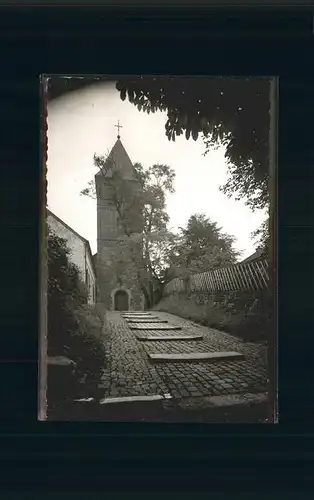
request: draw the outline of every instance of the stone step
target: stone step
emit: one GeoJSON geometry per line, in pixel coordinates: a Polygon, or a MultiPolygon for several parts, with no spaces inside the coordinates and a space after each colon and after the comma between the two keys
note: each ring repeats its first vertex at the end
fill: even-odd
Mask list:
{"type": "Polygon", "coordinates": [[[196,335],[174,335],[170,336],[160,335],[141,335],[143,336],[137,335],[136,338],[140,341],[184,341],[197,340],[201,340],[203,339],[203,335],[199,335],[195,334],[196,335]]]}
{"type": "Polygon", "coordinates": [[[118,311],[122,314],[145,314],[150,313],[150,311],[146,311],[138,310],[140,311],[132,310],[129,310],[125,311],[118,311]]]}
{"type": "Polygon", "coordinates": [[[131,330],[180,330],[183,328],[180,326],[176,326],[165,324],[158,323],[153,324],[145,323],[141,324],[135,323],[129,323],[128,326],[131,330]]]}
{"type": "Polygon", "coordinates": [[[196,362],[205,361],[209,362],[222,361],[226,361],[245,360],[245,356],[241,353],[230,351],[222,351],[220,352],[195,353],[171,354],[148,354],[151,361],[158,362],[196,362]]]}
{"type": "Polygon", "coordinates": [[[110,397],[104,398],[100,400],[100,404],[121,403],[144,402],[148,402],[167,399],[172,399],[171,395],[167,393],[168,394],[160,395],[150,395],[136,396],[114,397],[110,397]]]}
{"type": "Polygon", "coordinates": [[[147,323],[151,324],[152,323],[168,323],[168,321],[167,320],[163,320],[156,318],[148,318],[142,319],[135,318],[131,319],[127,319],[127,322],[130,323],[139,323],[137,324],[147,323]]]}
{"type": "Polygon", "coordinates": [[[145,322],[145,321],[149,323],[150,322],[153,320],[158,321],[156,322],[160,321],[159,318],[155,317],[151,317],[143,318],[135,317],[133,318],[124,318],[126,321],[131,322],[137,322],[137,321],[141,322],[145,322]]]}
{"type": "Polygon", "coordinates": [[[155,315],[151,313],[144,314],[140,314],[136,313],[138,314],[122,314],[123,317],[146,317],[155,316],[155,315]]]}
{"type": "Polygon", "coordinates": [[[150,315],[122,315],[123,318],[130,319],[137,318],[141,319],[150,318],[157,318],[157,316],[152,315],[148,314],[150,315]]]}
{"type": "Polygon", "coordinates": [[[121,313],[122,315],[127,314],[125,315],[130,316],[134,314],[138,315],[153,314],[149,311],[130,311],[128,312],[123,312],[121,313]]]}

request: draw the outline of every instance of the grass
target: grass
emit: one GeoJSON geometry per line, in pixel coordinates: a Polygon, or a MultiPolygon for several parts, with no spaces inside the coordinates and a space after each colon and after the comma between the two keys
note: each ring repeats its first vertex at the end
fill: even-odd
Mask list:
{"type": "MultiPolygon", "coordinates": [[[[202,302],[200,298],[194,295],[188,296],[184,294],[173,294],[162,299],[153,309],[162,312],[167,312],[192,321],[199,324],[220,330],[238,337],[245,341],[254,342],[266,341],[267,337],[270,333],[271,322],[269,321],[268,316],[260,307],[248,307],[243,300],[235,305],[220,301],[215,302],[211,297],[207,297],[207,300],[202,302]]],[[[254,302],[251,297],[251,302],[254,305],[259,302],[254,302]]]]}

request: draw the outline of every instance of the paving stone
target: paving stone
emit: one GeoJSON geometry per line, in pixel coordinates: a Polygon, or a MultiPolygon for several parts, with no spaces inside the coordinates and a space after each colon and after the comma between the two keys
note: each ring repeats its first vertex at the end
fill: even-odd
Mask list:
{"type": "Polygon", "coordinates": [[[196,391],[192,391],[191,394],[191,396],[196,397],[200,397],[204,394],[202,392],[196,391]]]}
{"type": "MultiPolygon", "coordinates": [[[[149,332],[143,328],[143,315],[139,323],[140,329],[132,331],[127,318],[123,318],[120,312],[111,311],[106,314],[107,328],[107,333],[105,341],[106,355],[106,365],[103,376],[106,380],[105,385],[121,397],[165,394],[171,390],[180,393],[182,398],[192,397],[190,392],[201,392],[203,397],[227,394],[238,394],[249,391],[252,393],[265,391],[267,375],[266,368],[266,347],[250,343],[244,343],[237,338],[223,332],[196,325],[191,322],[170,314],[157,312],[155,317],[160,320],[167,321],[171,326],[176,325],[180,327],[182,331],[170,330],[155,330],[162,323],[150,324],[149,332]],[[216,363],[198,362],[193,361],[160,363],[152,363],[148,354],[188,354],[195,353],[195,345],[199,353],[210,353],[231,351],[240,352],[244,355],[243,361],[220,360],[216,363]],[[161,340],[150,342],[138,341],[137,336],[153,335],[170,337],[183,334],[188,335],[203,334],[203,339],[187,341],[174,340],[170,342],[161,340]],[[225,384],[230,384],[231,388],[223,387],[221,381],[225,384]],[[143,385],[135,386],[138,381],[143,381],[143,385]],[[122,379],[126,385],[122,385],[122,379]]],[[[104,390],[105,395],[112,397],[110,390],[104,390]]],[[[135,316],[129,311],[124,314],[131,314],[131,321],[135,316]]],[[[149,323],[153,316],[149,315],[149,323]]]]}
{"type": "Polygon", "coordinates": [[[171,395],[176,398],[179,398],[181,396],[180,392],[176,391],[171,391],[171,395]]]}
{"type": "Polygon", "coordinates": [[[101,384],[98,384],[98,388],[102,390],[108,390],[110,386],[110,384],[103,383],[99,383],[101,384]]]}
{"type": "Polygon", "coordinates": [[[184,389],[180,390],[180,392],[181,396],[186,397],[188,397],[190,395],[189,391],[188,391],[184,389]]]}

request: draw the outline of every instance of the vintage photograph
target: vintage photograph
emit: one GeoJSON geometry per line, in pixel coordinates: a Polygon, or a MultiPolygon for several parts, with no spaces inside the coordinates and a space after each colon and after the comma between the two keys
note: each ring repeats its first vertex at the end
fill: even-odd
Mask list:
{"type": "Polygon", "coordinates": [[[42,285],[42,303],[40,376],[45,378],[45,420],[76,420],[142,422],[276,423],[275,378],[276,340],[275,317],[275,237],[274,233],[276,180],[276,80],[269,77],[227,77],[46,75],[42,77],[42,91],[45,120],[45,157],[43,166],[47,183],[46,201],[42,211],[43,222],[42,253],[47,276],[42,285]]]}

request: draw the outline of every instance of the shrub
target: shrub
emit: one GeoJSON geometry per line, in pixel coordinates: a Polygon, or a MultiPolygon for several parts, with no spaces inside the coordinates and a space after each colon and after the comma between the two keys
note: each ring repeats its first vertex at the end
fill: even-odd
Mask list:
{"type": "Polygon", "coordinates": [[[105,362],[103,331],[103,325],[100,313],[93,308],[87,305],[87,293],[84,285],[81,280],[79,270],[69,259],[70,253],[65,240],[48,231],[48,356],[67,356],[76,363],[78,381],[85,375],[96,386],[101,377],[105,362]]]}
{"type": "Polygon", "coordinates": [[[70,252],[67,246],[66,240],[57,236],[49,231],[48,234],[48,354],[51,356],[57,356],[64,352],[65,341],[70,332],[74,331],[76,327],[75,317],[73,311],[87,302],[87,295],[84,286],[80,280],[79,271],[77,267],[69,261],[70,252]]]}
{"type": "Polygon", "coordinates": [[[153,309],[171,313],[190,320],[203,324],[206,320],[206,304],[198,304],[193,300],[183,293],[171,295],[161,300],[153,309]]]}
{"type": "Polygon", "coordinates": [[[102,369],[104,368],[105,358],[105,352],[102,323],[99,317],[92,308],[86,305],[79,308],[74,311],[74,315],[76,323],[76,328],[70,335],[66,348],[71,358],[75,360],[80,375],[86,375],[91,380],[95,380],[100,379],[102,369]]]}
{"type": "Polygon", "coordinates": [[[107,311],[105,305],[102,303],[96,303],[92,308],[92,312],[98,317],[100,321],[102,326],[104,326],[105,322],[106,313],[107,311]]]}
{"type": "Polygon", "coordinates": [[[248,341],[268,341],[270,337],[273,333],[272,318],[273,305],[270,297],[268,291],[253,292],[241,292],[225,294],[218,298],[215,306],[221,313],[224,317],[222,324],[222,328],[226,331],[237,335],[248,341]]]}

